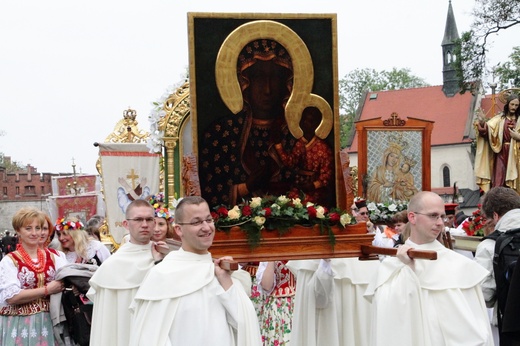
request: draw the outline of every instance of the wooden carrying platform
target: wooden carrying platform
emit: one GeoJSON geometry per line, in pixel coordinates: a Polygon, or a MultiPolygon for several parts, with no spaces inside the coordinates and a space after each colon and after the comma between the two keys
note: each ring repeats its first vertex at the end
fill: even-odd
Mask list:
{"type": "Polygon", "coordinates": [[[332,227],[337,243],[332,247],[328,234],[320,234],[320,226],[308,227],[296,225],[285,234],[280,236],[277,231],[262,230],[262,239],[258,247],[252,248],[247,242],[247,235],[238,227],[231,228],[229,232],[217,231],[212,245],[209,250],[214,258],[225,256],[232,256],[237,262],[250,262],[279,260],[357,257],[362,256],[361,245],[371,245],[374,235],[366,233],[366,223],[355,224],[344,228],[336,226],[332,227]]]}

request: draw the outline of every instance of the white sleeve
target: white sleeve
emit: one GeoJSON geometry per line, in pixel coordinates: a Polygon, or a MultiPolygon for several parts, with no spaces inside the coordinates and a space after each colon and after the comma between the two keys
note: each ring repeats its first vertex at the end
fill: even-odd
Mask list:
{"type": "Polygon", "coordinates": [[[477,246],[474,260],[490,272],[485,278],[481,285],[482,291],[486,304],[487,308],[492,308],[494,306],[496,299],[496,284],[494,276],[493,261],[495,241],[490,239],[486,239],[477,246]]]}
{"type": "Polygon", "coordinates": [[[372,245],[375,246],[381,247],[385,247],[385,246],[381,230],[380,228],[376,226],[375,229],[375,234],[373,242],[372,240],[372,245]]]}
{"type": "MultiPolygon", "coordinates": [[[[269,291],[264,290],[262,287],[261,283],[266,267],[269,262],[260,262],[256,273],[256,282],[258,291],[262,294],[270,295],[276,286],[276,275],[274,272],[273,275],[274,275],[273,284],[269,291]]],[[[275,270],[276,272],[276,267],[275,270]]]]}
{"type": "Polygon", "coordinates": [[[20,282],[17,277],[18,275],[18,271],[13,261],[10,256],[5,256],[0,263],[0,306],[8,305],[7,300],[18,294],[22,290],[20,282]]]}
{"type": "Polygon", "coordinates": [[[109,251],[105,245],[103,243],[99,242],[99,246],[97,250],[96,249],[96,254],[100,261],[103,262],[111,256],[110,252],[109,251]]]}
{"type": "Polygon", "coordinates": [[[334,287],[334,273],[331,267],[330,262],[322,259],[319,264],[318,268],[314,275],[314,290],[316,301],[316,308],[326,308],[330,305],[334,298],[333,285],[334,287]]]}

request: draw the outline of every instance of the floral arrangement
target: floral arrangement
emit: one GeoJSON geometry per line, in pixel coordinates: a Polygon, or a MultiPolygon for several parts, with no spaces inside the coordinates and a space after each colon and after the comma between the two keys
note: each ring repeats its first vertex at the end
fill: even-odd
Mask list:
{"type": "Polygon", "coordinates": [[[234,226],[238,226],[248,234],[248,242],[251,247],[256,247],[260,243],[261,237],[261,230],[277,230],[281,235],[287,232],[289,228],[297,224],[309,226],[319,225],[321,234],[327,232],[332,245],[335,245],[335,237],[331,229],[332,225],[340,225],[344,227],[356,221],[347,213],[335,209],[329,211],[324,207],[309,202],[304,205],[299,197],[294,198],[283,196],[255,197],[248,201],[230,208],[223,206],[218,207],[212,212],[217,230],[228,230],[234,226]]]}
{"type": "Polygon", "coordinates": [[[170,208],[164,206],[165,202],[165,198],[164,193],[160,192],[158,194],[150,196],[149,198],[149,202],[152,206],[154,208],[155,216],[163,218],[170,222],[173,222],[174,217],[173,212],[170,208]]]}
{"type": "Polygon", "coordinates": [[[84,225],[81,221],[77,220],[76,221],[70,220],[66,220],[64,217],[56,219],[55,228],[56,231],[71,230],[77,230],[84,229],[84,225]]]}
{"type": "Polygon", "coordinates": [[[376,203],[376,202],[367,201],[367,208],[370,213],[370,220],[374,223],[389,223],[393,215],[400,211],[407,210],[408,204],[404,201],[394,200],[390,199],[389,201],[376,203]]]}
{"type": "Polygon", "coordinates": [[[481,204],[478,204],[478,209],[473,212],[471,216],[462,223],[462,227],[468,236],[485,236],[484,232],[486,227],[487,219],[483,214],[481,210],[481,204]]]}

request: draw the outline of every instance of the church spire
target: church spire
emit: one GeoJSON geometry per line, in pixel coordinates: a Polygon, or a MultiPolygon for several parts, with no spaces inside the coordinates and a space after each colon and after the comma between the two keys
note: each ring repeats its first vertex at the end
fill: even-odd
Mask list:
{"type": "Polygon", "coordinates": [[[443,91],[447,97],[453,97],[460,89],[458,83],[456,71],[453,65],[455,61],[456,57],[454,53],[455,43],[459,38],[459,36],[453,11],[452,5],[450,0],[448,10],[444,35],[441,46],[442,46],[443,60],[443,91]]]}

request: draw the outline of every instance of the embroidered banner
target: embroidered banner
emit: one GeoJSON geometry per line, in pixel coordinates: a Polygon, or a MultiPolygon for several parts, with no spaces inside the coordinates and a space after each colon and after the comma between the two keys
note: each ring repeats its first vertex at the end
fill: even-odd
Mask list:
{"type": "Polygon", "coordinates": [[[78,195],[90,192],[95,192],[100,190],[99,177],[96,175],[80,175],[73,177],[75,176],[53,177],[52,180],[52,185],[53,195],[65,196],[66,195],[78,195]]]}
{"type": "Polygon", "coordinates": [[[161,154],[150,153],[146,144],[126,143],[99,143],[99,153],[101,160],[101,167],[103,191],[105,197],[106,211],[107,211],[106,218],[109,230],[115,241],[119,244],[127,231],[123,226],[123,222],[127,206],[135,199],[146,199],[151,195],[159,193],[160,158],[161,154]]]}
{"type": "Polygon", "coordinates": [[[102,214],[103,211],[101,206],[102,202],[97,194],[93,193],[94,194],[87,194],[75,196],[55,196],[49,197],[50,213],[53,221],[61,217],[76,217],[84,223],[90,219],[95,214],[102,214]]]}

